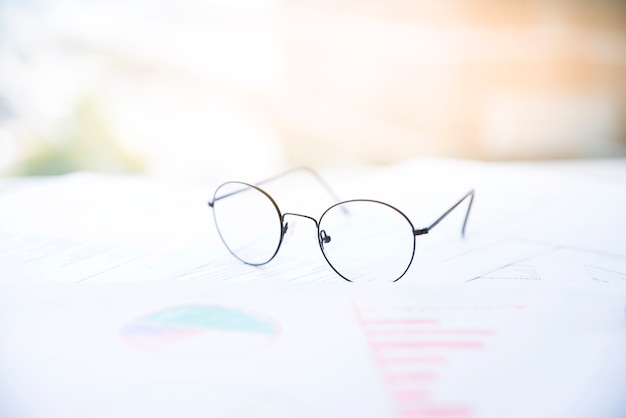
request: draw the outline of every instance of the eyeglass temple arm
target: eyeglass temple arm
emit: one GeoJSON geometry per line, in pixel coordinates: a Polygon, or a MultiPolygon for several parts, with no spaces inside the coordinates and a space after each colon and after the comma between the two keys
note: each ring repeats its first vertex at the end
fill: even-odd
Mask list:
{"type": "MultiPolygon", "coordinates": [[[[283,172],[255,183],[257,185],[261,185],[273,181],[297,171],[303,171],[307,173],[317,180],[318,182],[334,200],[336,203],[341,200],[324,179],[314,170],[308,167],[301,166],[299,167],[295,167],[283,172]]],[[[215,201],[235,194],[241,191],[235,191],[230,193],[223,195],[214,200],[208,202],[208,206],[213,207],[215,201]]]]}
{"type": "Polygon", "coordinates": [[[268,178],[256,183],[258,185],[264,184],[278,179],[284,176],[289,175],[295,172],[300,171],[306,172],[314,178],[326,191],[334,200],[335,202],[339,202],[341,200],[324,179],[312,168],[303,166],[299,166],[290,169],[286,171],[268,178]]]}
{"type": "Polygon", "coordinates": [[[436,226],[464,201],[468,198],[470,199],[463,223],[462,227],[461,236],[464,237],[467,223],[472,206],[475,194],[474,190],[471,190],[445,212],[428,227],[414,230],[414,235],[421,235],[426,234],[436,226]]]}

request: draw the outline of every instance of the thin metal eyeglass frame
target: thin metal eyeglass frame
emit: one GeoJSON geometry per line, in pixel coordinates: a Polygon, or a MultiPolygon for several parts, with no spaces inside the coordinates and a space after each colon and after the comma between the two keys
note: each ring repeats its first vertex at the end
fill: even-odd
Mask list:
{"type": "MultiPolygon", "coordinates": [[[[320,230],[320,224],[326,214],[332,209],[338,206],[353,202],[369,202],[384,205],[400,214],[408,223],[413,232],[413,244],[412,255],[406,268],[401,275],[391,282],[395,282],[404,276],[409,269],[415,256],[416,236],[427,234],[463,202],[469,198],[469,202],[461,230],[461,237],[465,238],[466,227],[473,202],[475,194],[473,189],[468,192],[427,227],[423,228],[415,228],[409,217],[396,207],[381,201],[369,199],[354,199],[341,201],[332,189],[315,170],[307,167],[297,167],[253,184],[237,181],[231,181],[221,184],[216,190],[212,199],[206,203],[213,209],[214,220],[218,234],[224,245],[232,255],[243,263],[254,266],[265,265],[274,259],[281,247],[288,228],[287,216],[296,216],[311,220],[316,224],[318,244],[327,263],[339,276],[348,281],[353,282],[337,270],[332,264],[325,253],[323,244],[330,241],[324,230],[320,230]],[[220,196],[215,196],[220,188],[228,184],[237,184],[254,189],[269,199],[277,213],[281,230],[279,241],[275,251],[267,261],[256,263],[249,262],[239,257],[229,246],[223,236],[218,223],[214,208],[215,202],[241,192],[245,190],[231,192],[220,196]],[[309,215],[288,212],[282,213],[277,203],[272,196],[259,186],[295,172],[296,171],[303,171],[313,176],[326,191],[336,202],[323,212],[319,220],[309,215]]],[[[344,213],[349,214],[348,210],[343,205],[341,209],[344,213]]]]}

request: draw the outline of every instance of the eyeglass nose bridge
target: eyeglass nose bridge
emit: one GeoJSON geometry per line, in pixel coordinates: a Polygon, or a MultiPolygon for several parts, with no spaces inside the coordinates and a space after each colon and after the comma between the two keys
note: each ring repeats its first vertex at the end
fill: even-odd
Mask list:
{"type": "Polygon", "coordinates": [[[318,221],[314,218],[310,216],[302,214],[287,212],[288,213],[283,213],[281,217],[281,220],[283,224],[283,228],[286,228],[284,227],[286,224],[285,219],[287,216],[291,216],[304,218],[310,220],[314,222],[318,229],[319,225],[318,221]]]}
{"type": "Polygon", "coordinates": [[[303,218],[313,221],[315,223],[316,229],[319,229],[319,225],[318,221],[314,218],[310,216],[302,214],[288,212],[282,214],[281,217],[282,228],[282,232],[283,238],[288,231],[289,223],[285,221],[287,216],[291,216],[303,218]]]}

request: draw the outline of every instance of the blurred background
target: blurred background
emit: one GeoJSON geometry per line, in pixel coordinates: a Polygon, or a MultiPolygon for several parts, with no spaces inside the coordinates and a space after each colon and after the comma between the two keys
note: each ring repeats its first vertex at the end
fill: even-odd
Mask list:
{"type": "Polygon", "coordinates": [[[0,174],[4,176],[57,174],[81,170],[143,173],[197,179],[217,173],[271,171],[291,165],[390,164],[421,156],[501,160],[558,159],[626,156],[626,3],[622,0],[395,0],[387,2],[366,0],[0,0],[0,174]]]}

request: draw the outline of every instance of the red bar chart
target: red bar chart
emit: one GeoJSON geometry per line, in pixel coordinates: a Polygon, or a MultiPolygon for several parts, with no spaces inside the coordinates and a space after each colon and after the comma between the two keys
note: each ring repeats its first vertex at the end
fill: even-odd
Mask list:
{"type": "Polygon", "coordinates": [[[458,306],[371,306],[361,303],[354,303],[355,314],[359,322],[377,368],[399,417],[404,418],[468,418],[475,415],[471,405],[448,399],[442,400],[437,397],[436,386],[440,379],[445,378],[447,368],[459,355],[466,359],[474,353],[482,353],[499,333],[497,329],[484,326],[481,321],[472,321],[472,318],[478,318],[504,311],[513,312],[524,309],[524,305],[458,306]]]}

